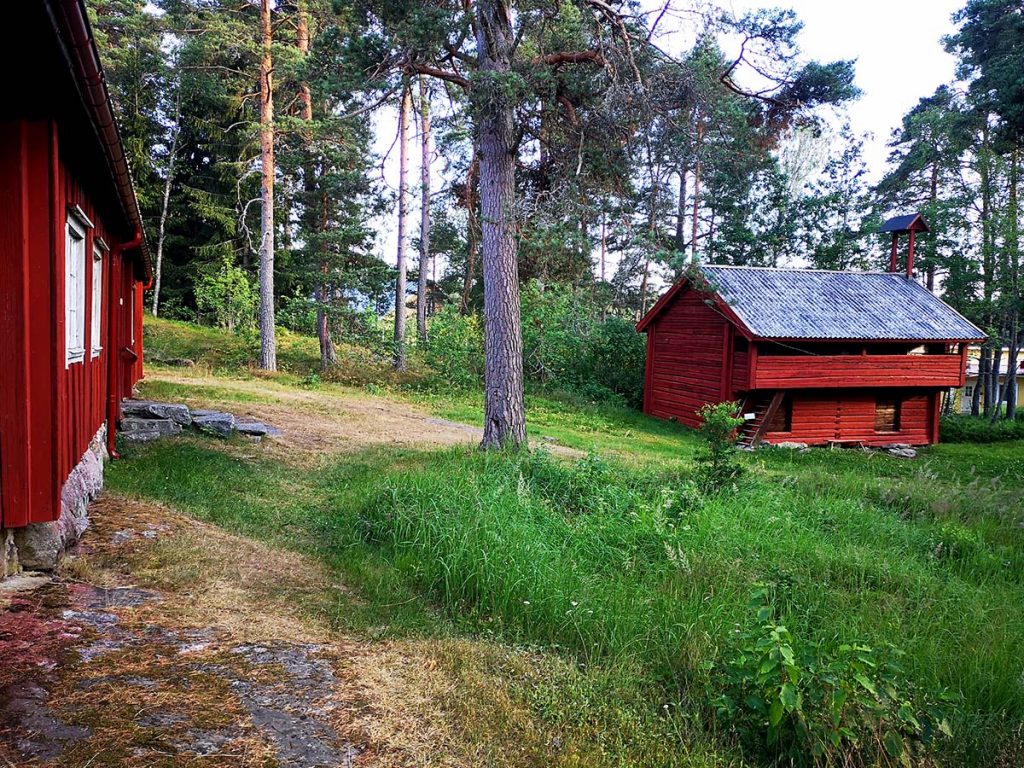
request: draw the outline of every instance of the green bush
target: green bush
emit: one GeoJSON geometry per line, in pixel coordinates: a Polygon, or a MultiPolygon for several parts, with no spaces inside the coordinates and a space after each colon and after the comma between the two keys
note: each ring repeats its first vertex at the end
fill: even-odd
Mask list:
{"type": "Polygon", "coordinates": [[[199,274],[195,286],[196,300],[199,318],[230,331],[242,331],[254,328],[256,323],[256,314],[259,301],[258,292],[245,270],[234,265],[230,253],[218,263],[211,265],[199,274]]]}
{"type": "Polygon", "coordinates": [[[938,738],[953,734],[937,702],[915,690],[898,662],[902,653],[893,647],[874,648],[865,644],[801,643],[775,617],[768,586],[755,590],[750,603],[757,611],[757,627],[737,632],[727,659],[716,671],[715,681],[724,691],[716,700],[717,713],[749,747],[766,749],[794,765],[823,766],[910,766],[933,748],[938,738]]]}
{"type": "Polygon", "coordinates": [[[283,297],[276,312],[275,318],[277,325],[288,329],[294,332],[313,336],[317,334],[316,320],[317,314],[317,304],[305,296],[297,295],[283,297]]]}
{"type": "Polygon", "coordinates": [[[700,433],[705,442],[696,455],[696,470],[695,475],[698,486],[707,492],[712,493],[722,489],[726,484],[737,478],[743,469],[736,459],[735,432],[744,422],[739,413],[739,404],[734,402],[724,402],[715,404],[706,404],[699,409],[698,414],[702,420],[700,433]]]}
{"type": "Polygon", "coordinates": [[[536,282],[525,285],[522,293],[524,368],[527,379],[547,386],[562,389],[591,401],[610,401],[639,406],[642,400],[645,354],[645,340],[627,319],[614,316],[602,318],[602,312],[590,290],[550,285],[542,291],[536,282]]]}
{"type": "Polygon", "coordinates": [[[484,370],[483,330],[479,317],[475,315],[462,315],[454,304],[447,304],[430,319],[425,354],[426,361],[434,373],[438,382],[448,387],[467,388],[478,386],[482,381],[484,370]]]}
{"type": "Polygon", "coordinates": [[[953,443],[989,443],[1024,439],[1024,419],[1020,416],[1015,420],[998,419],[994,424],[985,418],[959,414],[941,417],[940,438],[942,442],[953,443]]]}

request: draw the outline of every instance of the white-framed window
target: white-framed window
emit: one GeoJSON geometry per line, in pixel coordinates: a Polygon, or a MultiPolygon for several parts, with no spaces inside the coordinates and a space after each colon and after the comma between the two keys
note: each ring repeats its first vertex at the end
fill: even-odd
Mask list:
{"type": "Polygon", "coordinates": [[[88,220],[82,221],[73,213],[69,213],[66,223],[65,266],[65,323],[66,365],[84,361],[85,355],[85,334],[86,224],[88,220]]]}
{"type": "Polygon", "coordinates": [[[92,274],[91,319],[91,358],[97,358],[102,351],[102,337],[101,332],[102,326],[103,290],[104,252],[102,240],[98,239],[93,249],[92,274]]]}

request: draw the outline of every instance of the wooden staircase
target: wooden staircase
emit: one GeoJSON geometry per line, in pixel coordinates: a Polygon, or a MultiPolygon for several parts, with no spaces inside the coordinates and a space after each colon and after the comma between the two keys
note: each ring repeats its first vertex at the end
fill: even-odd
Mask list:
{"type": "Polygon", "coordinates": [[[738,432],[737,439],[738,447],[749,450],[756,449],[763,440],[767,426],[771,423],[782,404],[785,396],[783,390],[772,393],[755,393],[749,396],[743,406],[743,413],[754,413],[755,417],[751,420],[745,422],[738,432]]]}

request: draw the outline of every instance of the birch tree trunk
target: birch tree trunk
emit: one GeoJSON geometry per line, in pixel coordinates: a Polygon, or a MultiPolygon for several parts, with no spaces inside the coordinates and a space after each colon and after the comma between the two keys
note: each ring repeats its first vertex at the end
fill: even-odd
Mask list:
{"type": "Polygon", "coordinates": [[[272,50],[272,28],[270,0],[261,0],[260,7],[262,54],[260,65],[260,84],[261,104],[260,127],[261,165],[261,228],[259,282],[259,319],[260,345],[259,366],[262,370],[273,371],[277,370],[274,307],[274,181],[275,169],[274,146],[274,112],[272,82],[273,67],[272,50]]]}
{"type": "Polygon", "coordinates": [[[162,260],[170,196],[177,156],[177,150],[180,133],[180,89],[175,98],[175,108],[173,120],[175,128],[169,151],[159,220],[155,261],[152,312],[154,317],[158,316],[162,276],[162,260]]]}
{"type": "Polygon", "coordinates": [[[475,32],[477,37],[479,83],[481,90],[477,123],[480,142],[480,185],[485,337],[485,386],[484,433],[481,447],[485,449],[517,448],[527,445],[523,384],[523,364],[517,250],[514,227],[516,136],[513,105],[507,92],[514,41],[509,8],[504,0],[479,0],[476,7],[477,21],[475,32]]]}
{"type": "Polygon", "coordinates": [[[399,121],[399,179],[397,249],[397,273],[394,310],[395,314],[394,337],[395,349],[393,363],[395,370],[404,371],[406,367],[405,332],[406,328],[406,313],[407,227],[409,191],[408,186],[408,169],[409,127],[411,115],[411,89],[407,80],[403,85],[399,121]]]}
{"type": "Polygon", "coordinates": [[[419,83],[421,138],[421,224],[418,283],[417,288],[417,331],[419,340],[424,343],[427,338],[427,277],[430,260],[431,213],[430,208],[431,186],[430,168],[431,154],[430,107],[428,92],[425,78],[421,77],[419,83]]]}

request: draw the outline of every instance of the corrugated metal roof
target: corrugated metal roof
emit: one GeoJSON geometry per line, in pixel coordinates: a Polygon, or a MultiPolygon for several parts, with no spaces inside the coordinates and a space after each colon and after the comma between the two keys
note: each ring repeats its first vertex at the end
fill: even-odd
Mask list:
{"type": "Polygon", "coordinates": [[[899,273],[851,272],[705,265],[703,269],[713,288],[754,335],[763,338],[881,340],[972,340],[985,338],[983,332],[921,285],[899,273]]]}

